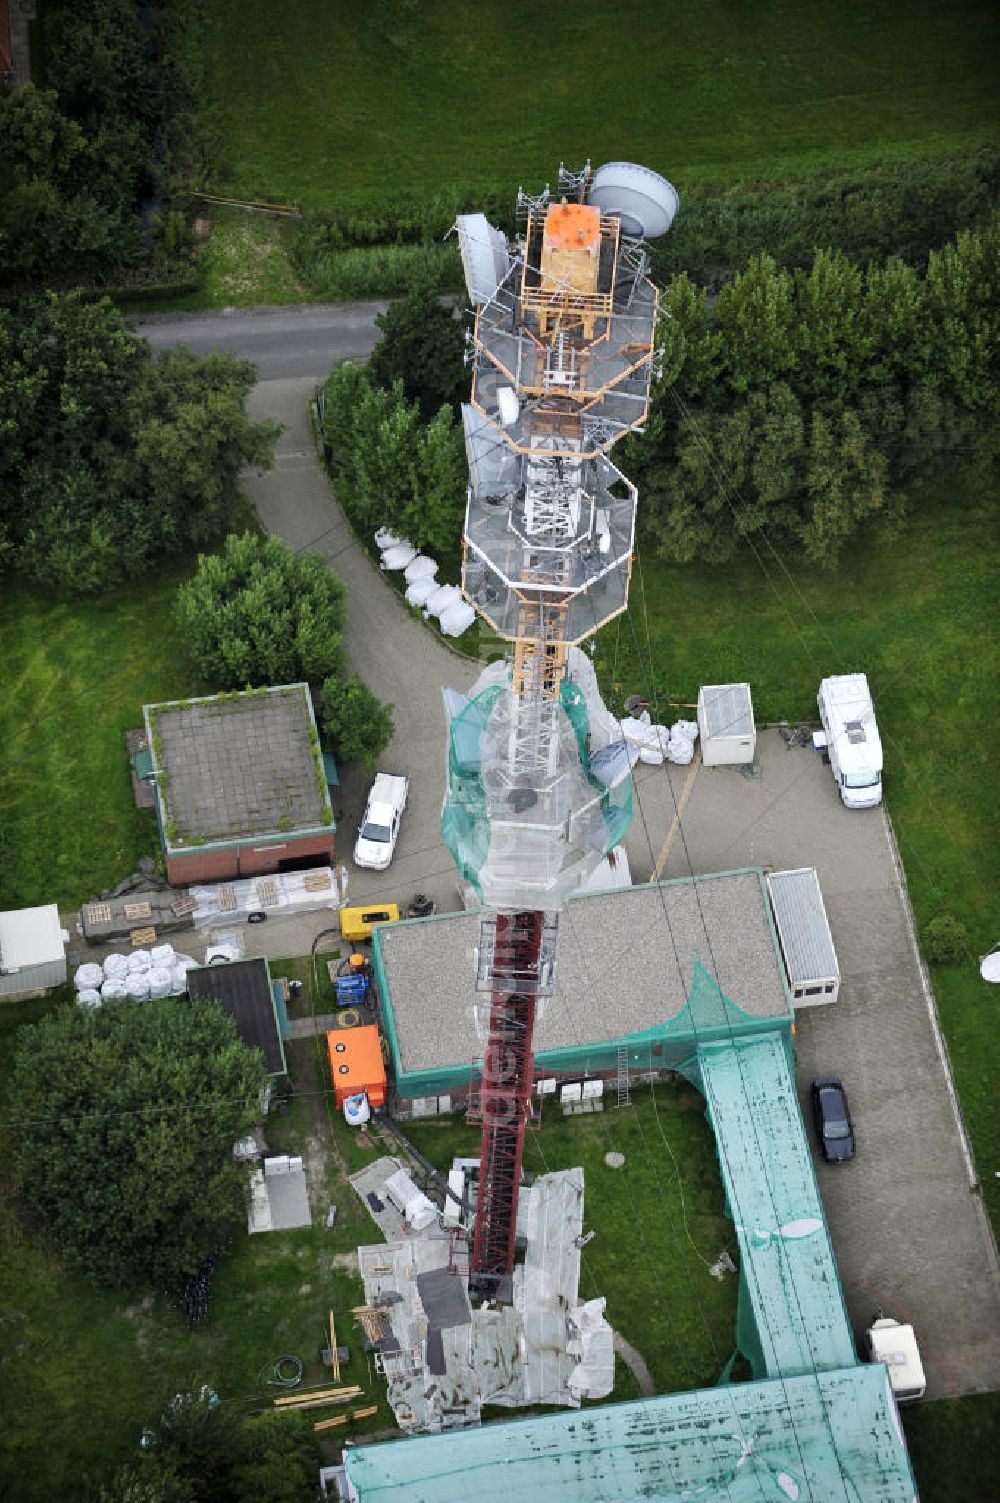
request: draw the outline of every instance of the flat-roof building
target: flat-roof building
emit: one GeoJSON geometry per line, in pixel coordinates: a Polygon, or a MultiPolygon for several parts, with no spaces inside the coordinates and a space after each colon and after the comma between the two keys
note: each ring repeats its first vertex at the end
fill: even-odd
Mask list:
{"type": "Polygon", "coordinates": [[[333,863],[334,823],[326,772],[307,684],[288,685],[144,706],[146,734],[152,760],[150,773],[169,880],[179,884],[244,877],[333,863]]]}
{"type": "MultiPolygon", "coordinates": [[[[536,1077],[565,1080],[615,1076],[622,1064],[631,1074],[672,1069],[688,1046],[677,1043],[669,1025],[685,1011],[698,962],[749,1020],[788,1028],[793,1013],[761,870],[753,868],[573,897],[561,912],[553,993],[541,1004],[535,1030],[536,1077]]],[[[482,921],[479,913],[461,913],[380,926],[373,931],[373,957],[384,1030],[389,1043],[400,1106],[468,1093],[484,1048],[477,1021],[485,1022],[489,994],[476,992],[476,959],[482,921]]]]}
{"type": "Polygon", "coordinates": [[[272,1076],[288,1073],[282,1037],[287,1030],[287,1018],[271,978],[267,961],[263,957],[197,967],[187,971],[188,994],[193,1003],[214,1001],[234,1020],[240,1038],[247,1046],[258,1048],[261,1052],[266,1073],[272,1076]]]}

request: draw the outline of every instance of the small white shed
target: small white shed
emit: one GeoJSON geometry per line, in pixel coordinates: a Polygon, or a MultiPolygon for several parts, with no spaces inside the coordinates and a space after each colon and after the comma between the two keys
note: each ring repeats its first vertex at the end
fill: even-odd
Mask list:
{"type": "Polygon", "coordinates": [[[65,946],[69,937],[61,925],[57,905],[50,905],[0,912],[0,999],[10,1000],[31,995],[65,983],[67,976],[65,946]]]}
{"type": "Polygon", "coordinates": [[[756,737],[749,683],[732,684],[702,686],[699,692],[697,714],[702,761],[705,766],[749,764],[754,760],[756,737]]]}
{"type": "Polygon", "coordinates": [[[840,972],[816,870],[804,868],[768,873],[766,880],[781,952],[794,1006],[798,1007],[835,1002],[839,994],[840,972]]]}

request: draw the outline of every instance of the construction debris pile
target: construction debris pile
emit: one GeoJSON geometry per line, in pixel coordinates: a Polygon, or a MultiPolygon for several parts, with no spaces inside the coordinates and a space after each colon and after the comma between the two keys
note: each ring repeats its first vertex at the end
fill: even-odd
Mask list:
{"type": "Polygon", "coordinates": [[[607,1397],[614,1380],[613,1333],[604,1316],[604,1300],[579,1301],[580,1247],[583,1219],[583,1170],[578,1168],[542,1176],[520,1195],[517,1239],[524,1244],[524,1259],[515,1267],[512,1305],[502,1308],[472,1306],[468,1292],[468,1240],[464,1226],[442,1227],[440,1216],[417,1232],[393,1207],[390,1186],[401,1168],[395,1159],[385,1158],[352,1177],[352,1184],[388,1241],[357,1249],[367,1304],[356,1313],[377,1366],[387,1379],[389,1403],[403,1432],[435,1431],[480,1423],[484,1403],[512,1408],[540,1404],[578,1407],[583,1399],[607,1397]]]}

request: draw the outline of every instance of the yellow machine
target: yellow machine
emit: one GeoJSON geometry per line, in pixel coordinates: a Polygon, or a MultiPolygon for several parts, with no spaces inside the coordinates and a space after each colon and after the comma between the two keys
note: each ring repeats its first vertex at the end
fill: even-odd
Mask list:
{"type": "Polygon", "coordinates": [[[340,924],[342,939],[349,941],[364,941],[370,939],[373,927],[378,924],[398,921],[400,916],[398,905],[391,903],[381,903],[367,907],[345,907],[340,910],[340,924]]]}

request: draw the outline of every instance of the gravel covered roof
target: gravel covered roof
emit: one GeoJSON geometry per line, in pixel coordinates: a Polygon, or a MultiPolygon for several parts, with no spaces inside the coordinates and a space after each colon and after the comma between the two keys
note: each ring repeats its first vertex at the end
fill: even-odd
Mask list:
{"type": "MultiPolygon", "coordinates": [[[[667,1022],[681,1011],[691,990],[694,962],[699,959],[733,1003],[755,1017],[788,1018],[789,1005],[760,871],[755,869],[580,896],[570,901],[559,915],[554,989],[535,1026],[535,1052],[616,1039],[667,1022]]],[[[473,1016],[473,1005],[487,1006],[488,995],[476,992],[474,950],[479,942],[481,915],[464,913],[385,926],[376,932],[394,1020],[402,1069],[407,1072],[457,1065],[481,1057],[482,1047],[473,1016]]]]}

